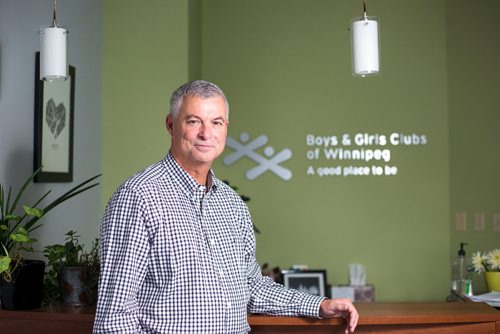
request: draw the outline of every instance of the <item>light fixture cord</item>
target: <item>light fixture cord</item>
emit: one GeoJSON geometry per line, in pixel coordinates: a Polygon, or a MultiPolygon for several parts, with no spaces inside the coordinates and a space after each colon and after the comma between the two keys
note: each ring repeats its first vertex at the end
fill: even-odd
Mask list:
{"type": "Polygon", "coordinates": [[[54,0],[53,3],[53,24],[52,22],[53,27],[57,27],[56,16],[56,0],[54,0]]]}
{"type": "Polygon", "coordinates": [[[363,0],[363,12],[364,12],[363,16],[365,20],[367,20],[366,5],[366,0],[363,0]]]}

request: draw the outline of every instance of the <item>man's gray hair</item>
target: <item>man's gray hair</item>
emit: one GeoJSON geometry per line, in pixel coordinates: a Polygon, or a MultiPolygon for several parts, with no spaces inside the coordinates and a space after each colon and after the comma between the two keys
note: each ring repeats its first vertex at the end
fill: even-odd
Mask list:
{"type": "Polygon", "coordinates": [[[170,115],[173,119],[177,117],[181,108],[184,98],[189,96],[203,98],[201,99],[206,99],[218,96],[222,97],[226,105],[227,110],[226,117],[227,119],[229,115],[229,107],[228,102],[223,91],[216,85],[210,82],[202,80],[194,80],[186,83],[174,91],[171,97],[170,102],[170,115]]]}

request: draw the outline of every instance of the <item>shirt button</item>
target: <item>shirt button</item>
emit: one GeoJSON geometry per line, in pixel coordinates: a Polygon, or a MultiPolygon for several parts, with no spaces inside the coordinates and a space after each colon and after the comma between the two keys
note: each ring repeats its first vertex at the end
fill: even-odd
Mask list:
{"type": "Polygon", "coordinates": [[[223,277],[223,271],[222,270],[220,271],[219,272],[220,277],[223,277]]]}
{"type": "Polygon", "coordinates": [[[230,307],[232,306],[230,302],[228,302],[227,305],[228,308],[232,308],[230,307]]]}
{"type": "Polygon", "coordinates": [[[210,245],[213,246],[215,245],[215,240],[211,239],[210,241],[210,245]]]}

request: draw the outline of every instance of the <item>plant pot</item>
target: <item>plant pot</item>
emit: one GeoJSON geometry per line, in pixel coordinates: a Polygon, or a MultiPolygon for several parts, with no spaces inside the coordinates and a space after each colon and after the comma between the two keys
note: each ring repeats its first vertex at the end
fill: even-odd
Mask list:
{"type": "Polygon", "coordinates": [[[10,310],[16,310],[35,309],[41,307],[43,292],[43,281],[44,277],[45,263],[39,260],[24,260],[13,273],[12,276],[12,280],[8,282],[1,278],[0,283],[1,286],[0,291],[1,302],[2,308],[10,310]]]}
{"type": "Polygon", "coordinates": [[[489,292],[493,291],[500,292],[500,272],[485,272],[485,279],[487,287],[489,292]]]}
{"type": "Polygon", "coordinates": [[[89,269],[86,267],[61,267],[58,272],[59,288],[61,297],[61,301],[64,305],[71,306],[87,306],[92,304],[96,301],[96,297],[89,288],[89,269]]]}

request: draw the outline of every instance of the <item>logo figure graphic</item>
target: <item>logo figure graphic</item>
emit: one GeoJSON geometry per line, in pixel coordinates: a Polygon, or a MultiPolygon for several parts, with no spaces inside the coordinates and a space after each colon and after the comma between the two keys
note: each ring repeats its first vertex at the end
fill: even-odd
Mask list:
{"type": "Polygon", "coordinates": [[[240,133],[240,142],[228,136],[226,141],[226,145],[234,150],[234,152],[226,156],[223,160],[224,165],[230,165],[245,156],[260,164],[246,172],[247,179],[252,180],[269,170],[271,171],[284,180],[290,180],[292,177],[292,172],[278,164],[291,158],[292,152],[290,149],[286,148],[274,155],[274,148],[270,146],[264,148],[264,156],[261,155],[255,152],[255,150],[267,144],[269,138],[265,135],[261,135],[249,142],[249,135],[246,133],[240,133]]]}

